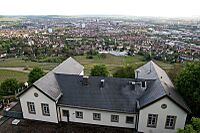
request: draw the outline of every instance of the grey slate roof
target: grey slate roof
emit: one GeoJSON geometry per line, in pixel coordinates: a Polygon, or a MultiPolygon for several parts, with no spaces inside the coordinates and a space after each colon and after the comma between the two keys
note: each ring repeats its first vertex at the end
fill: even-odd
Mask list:
{"type": "Polygon", "coordinates": [[[129,84],[129,81],[133,81],[133,79],[106,77],[108,78],[100,77],[89,77],[88,81],[88,85],[83,85],[82,82],[82,76],[75,75],[71,75],[55,74],[59,85],[63,92],[63,95],[58,102],[58,104],[80,107],[84,107],[96,109],[101,109],[114,111],[121,112],[126,112],[131,113],[136,112],[136,100],[140,95],[136,93],[137,92],[133,90],[132,85],[129,84]],[[104,79],[104,87],[100,87],[100,83],[101,79],[104,79]]]}
{"type": "Polygon", "coordinates": [[[63,62],[58,66],[52,70],[54,73],[70,74],[76,74],[76,75],[81,73],[83,71],[84,67],[79,63],[71,57],[68,58],[68,59],[63,62]]]}
{"type": "Polygon", "coordinates": [[[83,85],[82,83],[83,77],[79,75],[83,70],[83,66],[70,57],[65,61],[58,66],[33,84],[54,100],[58,100],[58,104],[68,106],[89,108],[114,111],[120,112],[135,113],[139,110],[137,110],[138,100],[139,102],[139,106],[142,108],[166,96],[168,97],[187,112],[190,112],[190,110],[187,106],[182,98],[176,91],[171,81],[165,72],[157,65],[152,61],[151,61],[137,69],[139,70],[138,77],[135,79],[122,78],[102,77],[94,77],[90,76],[88,80],[89,85],[83,85]],[[147,87],[145,91],[141,87],[141,81],[147,81],[147,87]],[[100,87],[100,83],[101,79],[105,79],[104,87],[100,87]],[[136,82],[135,85],[130,84],[130,82],[136,82]]]}
{"type": "Polygon", "coordinates": [[[72,74],[76,74],[78,75],[82,72],[84,68],[81,64],[76,61],[71,57],[69,57],[69,58],[56,67],[51,71],[49,72],[44,76],[35,82],[34,85],[36,86],[42,91],[52,98],[52,99],[57,100],[62,94],[62,90],[60,90],[59,85],[58,87],[57,80],[55,78],[54,72],[55,73],[72,74]]]}
{"type": "Polygon", "coordinates": [[[53,99],[56,100],[59,98],[62,93],[57,83],[57,79],[56,81],[55,76],[53,72],[51,71],[44,76],[35,82],[34,81],[34,85],[40,89],[42,91],[53,99]]]}
{"type": "Polygon", "coordinates": [[[175,89],[173,84],[164,70],[162,69],[156,64],[152,61],[151,61],[137,69],[138,71],[139,69],[138,78],[156,79],[155,80],[155,81],[149,84],[149,85],[148,89],[144,92],[143,96],[139,99],[140,105],[142,107],[144,107],[153,102],[165,96],[167,96],[171,99],[186,111],[189,112],[191,112],[187,105],[186,104],[183,99],[175,89]]]}

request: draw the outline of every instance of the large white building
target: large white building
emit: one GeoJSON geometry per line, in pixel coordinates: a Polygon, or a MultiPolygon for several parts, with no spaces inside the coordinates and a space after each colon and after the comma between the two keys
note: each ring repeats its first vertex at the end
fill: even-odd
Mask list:
{"type": "Polygon", "coordinates": [[[19,95],[20,102],[24,118],[27,119],[43,121],[56,123],[63,122],[74,122],[119,127],[126,128],[130,128],[134,131],[149,133],[175,133],[178,128],[184,128],[187,115],[190,111],[190,110],[180,95],[175,90],[171,81],[165,72],[157,65],[152,61],[151,61],[137,69],[135,75],[135,79],[125,78],[102,77],[84,76],[84,67],[70,57],[69,58],[25,90],[22,91],[19,95]]]}

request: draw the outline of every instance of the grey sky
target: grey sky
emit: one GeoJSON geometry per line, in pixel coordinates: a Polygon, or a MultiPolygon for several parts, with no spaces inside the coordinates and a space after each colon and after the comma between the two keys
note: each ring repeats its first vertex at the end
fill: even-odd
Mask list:
{"type": "Polygon", "coordinates": [[[154,16],[159,17],[157,16],[166,17],[195,17],[200,16],[200,10],[199,6],[200,4],[200,0],[1,0],[0,15],[117,15],[140,16],[154,16]]]}

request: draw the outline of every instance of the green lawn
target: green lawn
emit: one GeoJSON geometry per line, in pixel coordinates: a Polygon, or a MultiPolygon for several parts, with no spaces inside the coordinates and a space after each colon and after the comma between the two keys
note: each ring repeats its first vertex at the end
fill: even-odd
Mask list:
{"type": "Polygon", "coordinates": [[[14,71],[10,70],[0,70],[0,83],[7,79],[12,78],[16,78],[18,81],[23,82],[27,81],[28,79],[28,74],[23,72],[14,71]]]}
{"type": "MultiPolygon", "coordinates": [[[[82,56],[76,56],[72,57],[74,58],[85,67],[85,74],[88,75],[90,74],[90,71],[93,66],[99,64],[105,64],[108,68],[110,72],[111,76],[117,69],[117,68],[125,65],[130,65],[128,64],[134,65],[137,67],[138,67],[146,63],[143,59],[143,57],[141,56],[135,55],[137,56],[117,57],[118,56],[107,55],[106,58],[102,58],[97,55],[92,59],[88,59],[87,60],[86,55],[82,56]]],[[[25,61],[19,58],[9,58],[11,59],[0,60],[0,67],[27,67],[32,68],[36,66],[40,67],[45,70],[47,70],[47,71],[52,69],[59,64],[55,63],[40,63],[28,61],[25,61]]],[[[12,77],[16,78],[21,81],[26,81],[27,79],[27,73],[18,72],[14,71],[4,70],[0,70],[0,82],[8,78],[12,78],[12,77]]],[[[156,63],[168,72],[169,70],[173,68],[173,64],[170,64],[159,61],[156,61],[156,63]]]]}
{"type": "MultiPolygon", "coordinates": [[[[126,65],[135,65],[136,67],[136,68],[146,63],[146,62],[143,57],[138,55],[132,56],[124,56],[116,57],[118,56],[107,55],[107,57],[105,59],[101,58],[98,56],[94,56],[94,58],[92,59],[87,59],[86,56],[75,56],[74,58],[79,62],[85,66],[85,74],[89,74],[91,69],[94,65],[101,64],[105,64],[108,68],[112,75],[117,69],[117,68],[126,65]]],[[[167,71],[168,71],[172,68],[174,64],[165,63],[161,61],[156,61],[157,64],[162,68],[167,71]]]]}
{"type": "Polygon", "coordinates": [[[15,21],[13,22],[18,21],[21,19],[18,17],[0,17],[0,21],[15,21]]]}
{"type": "Polygon", "coordinates": [[[110,55],[107,55],[105,59],[98,56],[94,56],[94,58],[92,59],[87,59],[85,55],[83,56],[75,56],[74,58],[83,65],[84,65],[85,69],[85,74],[87,74],[87,76],[90,72],[91,68],[95,65],[101,64],[105,64],[108,68],[112,75],[114,71],[115,72],[117,68],[122,66],[130,64],[138,66],[140,66],[145,63],[142,56],[129,56],[125,57],[127,56],[121,57],[123,56],[119,57],[110,55]]]}
{"type": "Polygon", "coordinates": [[[27,67],[31,68],[36,67],[36,66],[41,68],[45,70],[50,70],[54,68],[57,64],[58,63],[40,63],[28,61],[25,61],[20,58],[8,58],[10,59],[0,60],[0,67],[27,67]]]}

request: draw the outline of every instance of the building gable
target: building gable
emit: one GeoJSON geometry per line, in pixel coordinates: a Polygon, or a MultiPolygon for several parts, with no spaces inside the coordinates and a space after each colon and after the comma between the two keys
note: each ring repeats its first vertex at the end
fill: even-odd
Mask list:
{"type": "Polygon", "coordinates": [[[176,129],[180,128],[184,128],[185,122],[187,115],[188,114],[168,97],[164,97],[159,100],[153,103],[152,104],[141,109],[140,108],[139,114],[139,118],[138,131],[147,133],[151,132],[158,133],[176,133],[176,129]],[[169,129],[165,128],[166,120],[167,116],[170,116],[168,115],[175,116],[176,116],[176,120],[174,129],[169,129]],[[153,114],[157,115],[157,123],[155,127],[149,127],[147,126],[148,120],[148,116],[149,114],[153,114]]]}
{"type": "Polygon", "coordinates": [[[55,101],[54,101],[41,91],[35,87],[33,86],[32,86],[24,93],[18,98],[20,98],[20,102],[23,114],[23,117],[27,119],[31,119],[36,120],[45,121],[58,123],[56,107],[56,105],[55,101]],[[43,115],[42,104],[48,104],[49,108],[50,115],[48,116],[43,115]],[[30,113],[30,111],[28,105],[28,101],[30,104],[30,102],[34,104],[35,112],[36,113],[30,113]]]}

